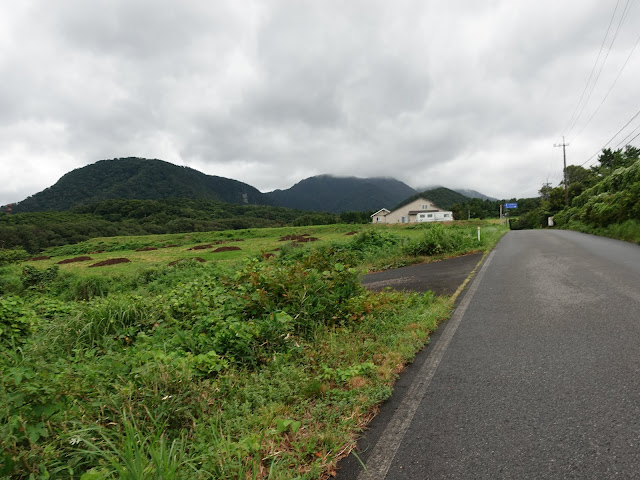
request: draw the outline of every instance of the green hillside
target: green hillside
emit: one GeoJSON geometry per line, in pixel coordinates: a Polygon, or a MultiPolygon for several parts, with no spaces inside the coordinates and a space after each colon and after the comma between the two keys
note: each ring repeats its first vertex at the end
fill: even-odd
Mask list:
{"type": "Polygon", "coordinates": [[[450,189],[443,187],[440,187],[428,190],[412,195],[393,208],[399,208],[415,200],[420,197],[430,200],[442,209],[451,209],[456,204],[462,203],[470,199],[468,197],[450,189]]]}
{"type": "Polygon", "coordinates": [[[264,204],[268,202],[259,190],[245,183],[222,177],[207,175],[191,168],[174,165],[165,161],[131,157],[100,161],[72,171],[66,174],[52,186],[14,205],[13,212],[29,212],[55,210],[66,210],[79,205],[86,205],[110,199],[129,199],[156,200],[168,198],[184,198],[210,200],[240,204],[264,204]]]}
{"type": "Polygon", "coordinates": [[[274,205],[305,210],[339,213],[346,211],[370,211],[396,204],[408,196],[414,194],[415,190],[402,182],[392,178],[374,178],[336,177],[328,175],[320,175],[303,180],[287,190],[278,190],[265,194],[274,205]]]}

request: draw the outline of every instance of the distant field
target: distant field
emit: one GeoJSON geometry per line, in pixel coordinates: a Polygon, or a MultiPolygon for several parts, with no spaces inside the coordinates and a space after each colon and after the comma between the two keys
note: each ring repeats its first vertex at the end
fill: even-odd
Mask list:
{"type": "Polygon", "coordinates": [[[133,272],[142,267],[163,266],[173,262],[198,258],[208,262],[220,262],[237,261],[248,257],[278,254],[278,250],[284,248],[308,249],[314,246],[346,242],[351,239],[355,234],[373,229],[389,232],[403,238],[410,239],[418,237],[424,230],[413,225],[329,225],[305,227],[290,227],[173,234],[136,236],[101,237],[77,244],[50,248],[40,255],[52,258],[41,260],[30,260],[23,263],[38,268],[46,268],[59,264],[61,271],[66,271],[81,275],[86,274],[96,274],[117,275],[133,272]],[[130,262],[98,267],[89,267],[97,263],[125,257],[130,262]],[[61,261],[82,257],[90,257],[90,260],[58,264],[61,261]],[[310,241],[286,240],[281,239],[292,236],[312,239],[310,241]],[[234,247],[240,250],[215,252],[222,247],[234,247]]]}

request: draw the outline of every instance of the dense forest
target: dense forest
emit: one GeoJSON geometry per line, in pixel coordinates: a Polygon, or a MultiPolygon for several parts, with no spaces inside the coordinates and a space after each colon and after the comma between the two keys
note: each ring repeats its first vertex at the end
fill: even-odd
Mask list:
{"type": "Polygon", "coordinates": [[[326,211],[336,213],[347,211],[362,211],[377,210],[381,208],[388,208],[415,194],[415,190],[404,183],[392,178],[374,178],[336,177],[328,175],[320,175],[303,180],[286,190],[276,190],[265,195],[273,205],[312,211],[326,211]]]}
{"type": "Polygon", "coordinates": [[[344,212],[339,215],[328,213],[314,213],[280,207],[261,205],[245,205],[203,200],[178,199],[140,200],[115,199],[78,207],[66,212],[40,212],[12,214],[0,213],[0,249],[21,248],[31,253],[36,253],[48,247],[80,242],[92,238],[106,236],[156,234],[283,226],[288,225],[300,226],[339,223],[369,223],[369,212],[344,212]]]}
{"type": "Polygon", "coordinates": [[[127,199],[158,200],[168,198],[184,198],[233,203],[256,204],[268,204],[266,197],[258,189],[239,181],[217,176],[207,175],[191,168],[179,166],[161,160],[130,157],[110,160],[102,160],[90,165],[76,169],[66,174],[52,186],[14,205],[12,210],[17,213],[54,210],[62,211],[81,205],[87,205],[110,199],[127,199]]]}

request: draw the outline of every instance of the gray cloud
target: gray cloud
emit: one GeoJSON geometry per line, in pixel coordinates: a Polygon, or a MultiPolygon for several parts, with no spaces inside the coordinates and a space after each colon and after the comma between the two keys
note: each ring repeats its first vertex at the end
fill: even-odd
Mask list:
{"type": "MultiPolygon", "coordinates": [[[[497,197],[532,196],[547,178],[556,183],[560,179],[561,152],[551,146],[559,141],[591,70],[614,7],[596,0],[510,2],[506,0],[437,2],[429,1],[220,1],[33,1],[0,6],[0,127],[0,204],[18,200],[49,186],[67,171],[102,159],[123,156],[155,157],[250,183],[263,191],[287,187],[307,176],[324,173],[361,176],[390,175],[417,187],[432,184],[472,188],[497,197]]],[[[634,114],[640,99],[634,79],[640,74],[637,51],[593,121],[576,137],[611,85],[636,40],[640,8],[632,8],[614,44],[594,94],[577,126],[570,133],[569,163],[580,164],[593,154],[634,114]]]]}

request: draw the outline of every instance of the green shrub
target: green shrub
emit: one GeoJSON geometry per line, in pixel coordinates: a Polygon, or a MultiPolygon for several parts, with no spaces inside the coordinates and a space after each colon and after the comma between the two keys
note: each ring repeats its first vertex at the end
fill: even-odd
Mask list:
{"type": "Polygon", "coordinates": [[[30,334],[36,322],[35,313],[25,305],[23,298],[12,296],[8,296],[0,299],[0,345],[5,347],[24,342],[30,334]]]}
{"type": "Polygon", "coordinates": [[[40,270],[35,267],[29,265],[25,265],[22,270],[21,281],[24,288],[33,288],[43,290],[55,280],[59,272],[59,266],[57,265],[52,266],[43,270],[40,270]]]}
{"type": "Polygon", "coordinates": [[[0,266],[23,260],[29,257],[29,253],[22,249],[8,249],[0,248],[0,266]]]}
{"type": "Polygon", "coordinates": [[[480,247],[473,229],[463,229],[437,224],[432,224],[425,232],[423,236],[406,244],[403,249],[405,254],[415,256],[428,256],[444,254],[469,249],[475,246],[480,247]]]}

